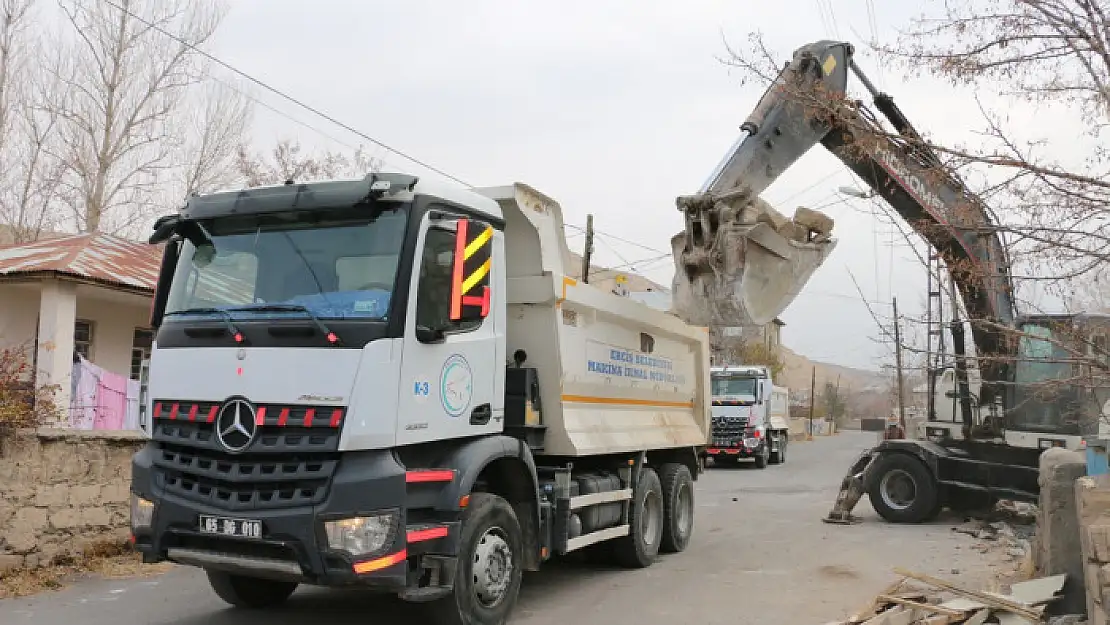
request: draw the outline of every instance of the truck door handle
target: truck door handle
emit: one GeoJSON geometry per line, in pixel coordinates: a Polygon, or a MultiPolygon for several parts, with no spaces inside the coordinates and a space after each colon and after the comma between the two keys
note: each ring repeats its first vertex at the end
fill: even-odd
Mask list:
{"type": "Polygon", "coordinates": [[[470,421],[470,425],[485,425],[489,423],[492,415],[492,409],[490,404],[486,403],[478,406],[473,409],[471,414],[470,421]]]}

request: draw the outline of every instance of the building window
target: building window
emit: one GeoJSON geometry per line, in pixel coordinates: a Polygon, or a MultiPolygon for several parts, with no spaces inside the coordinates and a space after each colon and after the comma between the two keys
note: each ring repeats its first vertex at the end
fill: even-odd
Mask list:
{"type": "Polygon", "coordinates": [[[133,336],[133,343],[131,353],[130,377],[134,380],[140,379],[140,375],[142,364],[145,360],[149,359],[153,340],[153,331],[148,329],[135,328],[133,336]]]}
{"type": "Polygon", "coordinates": [[[74,352],[86,359],[90,359],[91,349],[93,338],[93,324],[91,321],[78,319],[75,323],[74,336],[74,352]]]}

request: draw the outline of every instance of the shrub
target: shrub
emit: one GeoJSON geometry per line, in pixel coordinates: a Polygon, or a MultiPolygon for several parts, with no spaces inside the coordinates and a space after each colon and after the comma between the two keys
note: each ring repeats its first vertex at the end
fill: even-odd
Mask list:
{"type": "Polygon", "coordinates": [[[30,362],[31,346],[26,344],[14,347],[0,348],[0,435],[4,435],[15,429],[39,426],[54,419],[59,413],[54,397],[58,385],[36,385],[30,362]]]}

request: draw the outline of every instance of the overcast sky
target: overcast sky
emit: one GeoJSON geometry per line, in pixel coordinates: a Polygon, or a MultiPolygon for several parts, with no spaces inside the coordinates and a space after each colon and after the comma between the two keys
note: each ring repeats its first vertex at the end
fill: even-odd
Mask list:
{"type": "MultiPolygon", "coordinates": [[[[591,212],[600,235],[596,247],[598,264],[625,265],[669,285],[673,269],[669,259],[658,259],[683,223],[673,198],[696,191],[738,135],[738,127],[756,103],[763,87],[741,86],[736,73],[719,60],[727,55],[725,43],[742,48],[748,32],[759,29],[784,60],[795,47],[827,37],[862,43],[873,35],[888,40],[921,9],[915,2],[892,3],[863,0],[753,2],[717,1],[572,0],[555,3],[486,0],[464,3],[422,0],[339,1],[235,0],[212,50],[222,59],[394,147],[422,159],[476,187],[522,181],[560,201],[569,224],[583,225],[591,212]]],[[[892,361],[891,349],[876,342],[880,334],[851,277],[877,312],[888,316],[893,295],[904,314],[921,316],[925,299],[925,273],[895,228],[874,217],[872,202],[838,195],[838,186],[859,184],[840,162],[818,145],[763,195],[787,215],[799,204],[823,210],[835,219],[838,247],[783,316],[785,344],[814,359],[873,369],[892,361]]],[[[963,140],[977,126],[977,111],[971,96],[929,79],[907,79],[891,68],[882,69],[864,49],[857,60],[878,86],[891,94],[917,127],[944,140],[963,140]]],[[[316,132],[261,108],[255,131],[260,148],[279,138],[297,138],[307,146],[337,148],[366,142],[269,94],[259,92],[261,101],[323,132],[316,132]]],[[[385,150],[374,149],[391,170],[426,171],[385,150]]],[[[571,236],[571,248],[581,248],[582,236],[571,236]]]]}

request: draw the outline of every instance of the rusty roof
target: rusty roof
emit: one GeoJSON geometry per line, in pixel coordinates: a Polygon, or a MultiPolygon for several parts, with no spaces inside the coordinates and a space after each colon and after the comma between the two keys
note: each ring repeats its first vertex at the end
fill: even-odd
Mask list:
{"type": "Polygon", "coordinates": [[[0,247],[0,276],[18,276],[46,274],[89,280],[104,284],[153,291],[158,277],[161,257],[161,247],[130,240],[104,233],[89,233],[61,237],[33,243],[0,247]]]}

